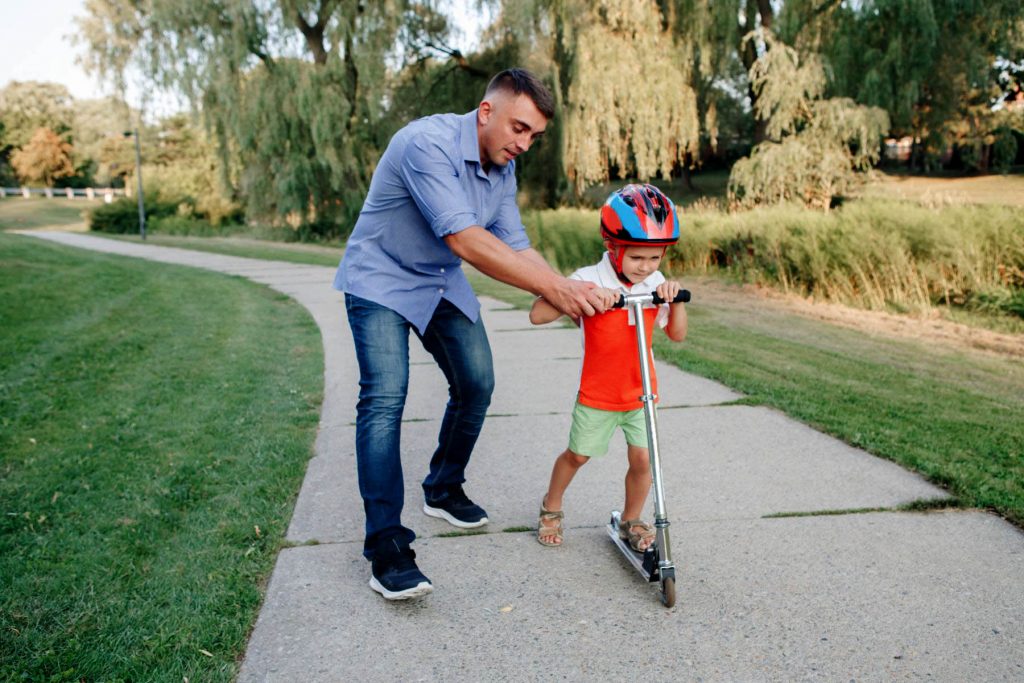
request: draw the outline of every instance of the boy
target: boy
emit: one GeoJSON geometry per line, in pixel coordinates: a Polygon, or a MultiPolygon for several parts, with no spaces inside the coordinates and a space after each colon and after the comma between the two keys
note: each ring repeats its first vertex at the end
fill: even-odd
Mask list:
{"type": "MultiPolygon", "coordinates": [[[[537,540],[546,547],[562,545],[562,496],[579,468],[591,458],[604,455],[616,426],[622,426],[628,445],[628,470],[625,480],[625,500],[619,534],[635,550],[642,553],[655,539],[654,527],[640,518],[651,482],[638,353],[631,310],[622,309],[583,319],[584,357],[577,402],[574,409],[568,448],[555,461],[548,490],[541,504],[537,540]]],[[[606,307],[610,307],[622,293],[640,294],[653,292],[671,302],[680,290],[679,282],[667,281],[658,269],[667,247],[679,239],[679,224],[674,204],[653,185],[628,185],[611,195],[601,210],[601,231],[607,250],[598,264],[578,270],[570,278],[595,283],[606,307]]],[[[648,355],[651,351],[651,336],[656,322],[673,341],[683,341],[687,332],[687,315],[682,302],[645,309],[648,355]]],[[[543,324],[557,319],[562,314],[542,298],[536,300],[529,314],[532,324],[543,324]]],[[[652,390],[657,393],[652,361],[652,390]]]]}

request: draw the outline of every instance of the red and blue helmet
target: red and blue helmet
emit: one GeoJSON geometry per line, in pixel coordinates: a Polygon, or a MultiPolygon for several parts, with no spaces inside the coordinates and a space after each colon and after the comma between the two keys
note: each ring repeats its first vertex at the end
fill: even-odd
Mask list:
{"type": "Polygon", "coordinates": [[[629,184],[609,196],[601,210],[601,233],[609,252],[615,272],[625,281],[621,272],[626,246],[667,246],[678,241],[680,234],[678,215],[674,203],[656,187],[649,184],[629,184]]]}
{"type": "Polygon", "coordinates": [[[678,216],[673,202],[654,186],[649,184],[630,184],[611,194],[601,209],[601,236],[613,246],[667,246],[678,241],[680,233],[678,216]]]}

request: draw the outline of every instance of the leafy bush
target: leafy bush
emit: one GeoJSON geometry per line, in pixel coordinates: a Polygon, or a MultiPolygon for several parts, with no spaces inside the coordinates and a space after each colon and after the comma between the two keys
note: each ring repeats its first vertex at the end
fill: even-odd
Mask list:
{"type": "Polygon", "coordinates": [[[533,246],[557,269],[568,272],[597,261],[603,252],[604,248],[599,229],[599,212],[594,210],[563,208],[554,210],[530,212],[524,215],[524,221],[533,246]]]}
{"type": "Polygon", "coordinates": [[[797,50],[780,42],[765,30],[761,34],[767,48],[750,69],[752,89],[758,94],[755,115],[765,122],[768,139],[758,144],[747,158],[739,160],[732,168],[729,181],[729,199],[744,207],[797,201],[809,207],[828,210],[835,196],[845,194],[864,179],[864,172],[879,159],[879,141],[890,125],[887,113],[880,108],[863,106],[848,98],[823,98],[826,81],[824,66],[816,56],[800,56],[797,50]]]}
{"type": "MultiPolygon", "coordinates": [[[[104,204],[88,213],[89,230],[117,234],[138,233],[139,227],[138,202],[133,198],[122,198],[109,204],[104,204]]],[[[146,197],[144,202],[147,224],[153,219],[174,215],[178,209],[178,202],[173,202],[158,200],[154,197],[146,197]]]]}
{"type": "MultiPolygon", "coordinates": [[[[1024,219],[1015,208],[998,206],[963,206],[935,209],[908,202],[873,200],[850,201],[828,215],[789,205],[731,213],[714,210],[683,211],[681,241],[667,251],[666,272],[726,270],[748,281],[771,285],[806,296],[872,309],[926,310],[936,305],[954,305],[1020,316],[1024,306],[1024,219]]],[[[558,268],[565,272],[596,261],[602,251],[597,210],[563,210],[527,213],[524,217],[533,245],[558,268]]]]}
{"type": "Polygon", "coordinates": [[[215,227],[225,223],[240,223],[244,214],[242,207],[225,196],[217,179],[213,162],[208,157],[200,159],[183,159],[167,164],[159,165],[155,164],[143,166],[143,175],[147,187],[157,187],[157,199],[164,201],[175,202],[186,205],[184,213],[209,220],[215,227]]]}

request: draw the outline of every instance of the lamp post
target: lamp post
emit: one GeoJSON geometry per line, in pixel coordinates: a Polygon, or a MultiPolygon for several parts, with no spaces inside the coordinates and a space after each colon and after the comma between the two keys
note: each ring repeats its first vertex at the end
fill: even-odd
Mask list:
{"type": "Polygon", "coordinates": [[[136,168],[139,221],[139,227],[140,235],[142,240],[146,240],[145,213],[144,204],[140,146],[139,133],[137,126],[133,131],[124,131],[124,137],[133,136],[134,140],[135,148],[136,168]]]}

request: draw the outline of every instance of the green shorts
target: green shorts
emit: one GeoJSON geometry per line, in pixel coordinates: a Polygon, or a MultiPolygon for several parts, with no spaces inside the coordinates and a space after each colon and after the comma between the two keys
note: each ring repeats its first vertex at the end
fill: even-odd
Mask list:
{"type": "Polygon", "coordinates": [[[644,448],[648,446],[645,415],[642,408],[629,411],[607,411],[586,406],[577,402],[572,413],[572,423],[569,439],[569,449],[577,454],[588,457],[602,456],[607,453],[610,440],[616,428],[621,426],[628,444],[644,448]]]}

